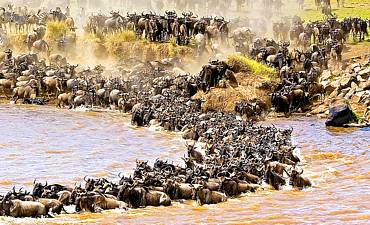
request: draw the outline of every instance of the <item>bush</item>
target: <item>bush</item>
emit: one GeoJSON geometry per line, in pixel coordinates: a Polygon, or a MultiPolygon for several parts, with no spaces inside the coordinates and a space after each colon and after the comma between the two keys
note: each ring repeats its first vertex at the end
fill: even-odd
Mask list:
{"type": "Polygon", "coordinates": [[[51,40],[55,40],[60,38],[66,34],[68,30],[68,29],[67,25],[63,22],[48,22],[47,25],[47,36],[46,34],[47,39],[51,40]]]}
{"type": "Polygon", "coordinates": [[[133,42],[136,40],[136,36],[134,32],[132,31],[122,31],[118,33],[115,33],[107,35],[106,39],[106,43],[109,45],[110,45],[114,46],[123,42],[133,42]]]}

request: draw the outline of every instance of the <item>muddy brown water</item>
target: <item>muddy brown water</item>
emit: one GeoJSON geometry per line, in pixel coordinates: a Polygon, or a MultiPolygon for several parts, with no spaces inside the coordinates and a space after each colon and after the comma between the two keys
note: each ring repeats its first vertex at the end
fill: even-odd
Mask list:
{"type": "MultiPolygon", "coordinates": [[[[313,181],[314,187],[302,191],[286,188],[280,191],[267,190],[245,195],[237,199],[231,199],[226,203],[208,206],[197,206],[193,201],[176,202],[170,207],[151,207],[126,211],[114,210],[96,214],[61,215],[53,219],[17,219],[6,217],[0,217],[0,224],[158,224],[221,224],[225,223],[242,224],[368,224],[370,220],[370,141],[370,129],[326,129],[322,120],[305,118],[301,119],[279,120],[267,122],[283,128],[294,127],[293,140],[300,149],[304,160],[305,175],[313,181]]],[[[0,105],[0,194],[14,186],[31,188],[34,177],[41,181],[56,182],[72,185],[81,182],[83,176],[88,175],[92,177],[106,177],[117,180],[117,174],[122,171],[128,174],[134,166],[136,159],[153,161],[157,158],[168,159],[180,163],[179,159],[184,153],[184,142],[179,136],[144,128],[130,127],[129,118],[116,113],[73,112],[66,110],[58,110],[52,107],[35,107],[0,105]]]]}

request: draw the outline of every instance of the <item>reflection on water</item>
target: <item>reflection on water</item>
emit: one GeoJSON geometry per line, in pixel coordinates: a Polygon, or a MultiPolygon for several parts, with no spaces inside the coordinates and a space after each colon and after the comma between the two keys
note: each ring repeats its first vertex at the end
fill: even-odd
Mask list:
{"type": "MultiPolygon", "coordinates": [[[[114,210],[100,214],[62,215],[55,219],[48,219],[47,223],[115,224],[120,223],[136,223],[197,224],[240,223],[263,224],[269,223],[292,224],[366,224],[370,219],[370,180],[369,149],[370,131],[365,129],[325,129],[323,121],[311,119],[299,119],[292,121],[287,120],[269,121],[280,127],[294,127],[293,140],[304,156],[305,174],[314,182],[314,187],[303,191],[288,189],[280,191],[263,191],[256,194],[247,194],[241,198],[228,200],[230,201],[217,205],[198,207],[191,201],[186,201],[184,205],[176,202],[170,208],[152,207],[124,212],[114,210]]],[[[129,120],[118,114],[106,113],[80,113],[57,110],[53,108],[29,108],[9,106],[0,106],[0,189],[2,193],[13,186],[32,186],[33,178],[70,184],[80,181],[84,175],[115,178],[119,171],[129,172],[134,166],[136,159],[153,161],[157,158],[177,160],[184,154],[184,144],[178,136],[171,134],[165,134],[145,129],[132,128],[129,124],[129,120]]],[[[46,220],[0,218],[0,223],[11,222],[22,224],[40,222],[46,220]]]]}
{"type": "Polygon", "coordinates": [[[143,159],[153,161],[157,158],[179,159],[183,152],[184,145],[178,144],[181,139],[166,135],[155,135],[146,129],[131,129],[129,120],[121,115],[110,113],[78,113],[65,110],[61,111],[53,108],[23,108],[11,106],[0,106],[0,157],[2,161],[0,165],[0,194],[6,191],[14,185],[23,186],[35,178],[52,182],[60,182],[72,184],[86,175],[93,176],[102,176],[116,179],[119,172],[128,172],[134,167],[136,159],[143,159]],[[5,178],[7,182],[1,181],[5,178]]]}

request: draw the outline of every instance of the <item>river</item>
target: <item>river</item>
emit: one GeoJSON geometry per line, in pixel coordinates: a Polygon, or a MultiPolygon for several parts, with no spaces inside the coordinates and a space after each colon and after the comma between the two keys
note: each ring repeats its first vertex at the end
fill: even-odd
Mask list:
{"type": "MultiPolygon", "coordinates": [[[[170,207],[150,207],[123,212],[118,210],[108,211],[98,214],[60,215],[53,219],[17,219],[6,217],[0,217],[0,224],[158,224],[219,224],[223,223],[242,224],[367,224],[370,220],[370,143],[370,129],[326,129],[322,120],[305,118],[303,119],[282,119],[267,122],[283,128],[294,127],[293,141],[301,151],[304,161],[305,176],[309,177],[314,183],[313,187],[302,191],[286,188],[280,191],[265,190],[257,193],[247,194],[237,199],[231,199],[225,203],[208,206],[197,206],[193,201],[176,202],[170,207]]],[[[40,181],[56,182],[70,185],[79,184],[85,175],[92,177],[106,177],[116,180],[119,172],[129,173],[134,166],[136,159],[153,161],[157,158],[168,159],[177,163],[181,163],[180,157],[183,156],[185,143],[178,135],[161,132],[146,128],[135,128],[130,125],[129,117],[116,113],[76,112],[48,107],[0,105],[0,194],[15,186],[31,189],[34,178],[40,181]]]]}

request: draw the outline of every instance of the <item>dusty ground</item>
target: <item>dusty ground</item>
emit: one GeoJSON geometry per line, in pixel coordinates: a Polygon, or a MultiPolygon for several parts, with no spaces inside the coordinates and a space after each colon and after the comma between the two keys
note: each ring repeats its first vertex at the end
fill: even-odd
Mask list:
{"type": "Polygon", "coordinates": [[[235,77],[238,83],[238,85],[226,82],[224,87],[220,88],[212,88],[207,94],[202,91],[198,92],[193,98],[199,98],[204,101],[203,108],[204,111],[211,110],[218,111],[233,112],[235,107],[236,103],[242,100],[251,100],[256,98],[260,99],[269,104],[269,99],[266,90],[259,89],[259,87],[264,81],[263,79],[259,79],[252,75],[247,73],[236,73],[235,77]]]}

